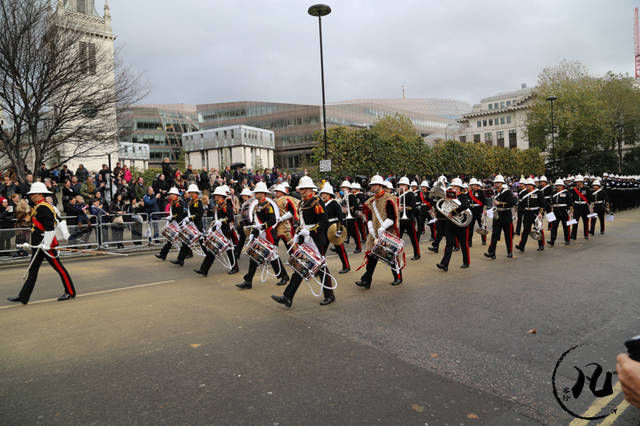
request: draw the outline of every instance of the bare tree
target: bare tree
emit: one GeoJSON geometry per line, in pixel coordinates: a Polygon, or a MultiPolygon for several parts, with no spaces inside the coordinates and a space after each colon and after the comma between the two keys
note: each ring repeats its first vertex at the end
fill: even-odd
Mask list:
{"type": "Polygon", "coordinates": [[[147,94],[138,77],[134,77],[118,60],[114,60],[114,54],[86,41],[83,23],[66,18],[63,10],[53,10],[47,0],[0,0],[0,109],[0,152],[10,160],[19,179],[23,182],[27,169],[36,169],[43,162],[59,165],[71,159],[99,154],[103,155],[117,150],[117,132],[116,115],[120,110],[141,100],[147,94]]]}

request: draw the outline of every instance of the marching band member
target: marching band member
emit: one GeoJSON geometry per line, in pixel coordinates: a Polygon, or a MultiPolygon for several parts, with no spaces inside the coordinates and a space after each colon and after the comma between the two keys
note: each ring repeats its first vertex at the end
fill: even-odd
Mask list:
{"type": "MultiPolygon", "coordinates": [[[[472,247],[472,242],[474,229],[476,222],[481,229],[486,201],[486,197],[483,189],[481,183],[473,177],[472,177],[469,183],[470,189],[468,193],[471,201],[470,209],[471,209],[474,218],[469,226],[469,247],[472,247]]],[[[481,237],[482,245],[486,245],[486,235],[482,234],[481,237]]]]}
{"type": "Polygon", "coordinates": [[[351,193],[351,186],[350,182],[345,180],[342,183],[340,187],[343,192],[343,206],[345,215],[347,232],[348,232],[348,238],[353,238],[356,245],[356,249],[353,253],[361,253],[361,246],[360,233],[357,228],[357,216],[356,214],[357,200],[355,195],[351,193]]]}
{"type": "MultiPolygon", "coordinates": [[[[520,242],[516,247],[519,251],[524,252],[527,241],[533,225],[535,224],[536,218],[542,215],[546,208],[545,203],[544,194],[536,186],[534,179],[528,178],[525,183],[527,193],[524,194],[519,203],[522,205],[523,219],[523,230],[520,242]]],[[[538,240],[538,251],[544,251],[544,230],[540,229],[541,236],[538,240]]]]}
{"type": "Polygon", "coordinates": [[[250,205],[254,200],[252,192],[249,188],[244,188],[240,194],[241,201],[240,214],[239,233],[238,242],[234,248],[234,254],[236,261],[236,265],[246,241],[246,236],[243,231],[245,226],[251,225],[249,214],[250,205]]]}
{"type": "MultiPolygon", "coordinates": [[[[551,197],[554,191],[552,187],[549,184],[547,179],[544,175],[539,178],[539,190],[543,193],[544,197],[545,205],[545,210],[548,214],[551,210],[551,197]]],[[[551,230],[551,223],[548,223],[548,230],[551,230]]]]}
{"type": "Polygon", "coordinates": [[[279,184],[274,188],[275,201],[279,209],[280,216],[276,228],[276,239],[275,246],[282,240],[288,250],[292,243],[294,224],[298,222],[298,218],[296,204],[297,204],[293,197],[289,196],[286,188],[283,184],[279,184]]]}
{"type": "Polygon", "coordinates": [[[589,213],[589,205],[591,202],[592,197],[591,192],[588,188],[584,186],[584,179],[582,175],[577,175],[574,180],[575,182],[575,186],[572,191],[574,210],[573,218],[579,223],[574,224],[571,229],[571,239],[576,240],[580,218],[583,223],[584,238],[588,241],[589,223],[589,219],[587,216],[589,213]]]}
{"type": "MultiPolygon", "coordinates": [[[[364,213],[367,220],[367,224],[369,233],[366,244],[366,253],[365,257],[366,267],[366,272],[355,285],[369,289],[371,285],[373,274],[377,265],[378,259],[371,251],[374,245],[374,240],[379,237],[383,232],[389,232],[395,235],[399,235],[398,228],[398,207],[394,196],[390,194],[385,190],[386,186],[381,176],[375,174],[370,181],[370,188],[374,195],[364,204],[364,213]]],[[[394,280],[391,284],[395,286],[402,283],[402,272],[396,272],[392,267],[392,271],[394,280]]]]}
{"type": "Polygon", "coordinates": [[[521,235],[521,230],[523,218],[523,214],[522,207],[520,203],[521,198],[526,194],[526,184],[525,186],[526,181],[524,177],[522,177],[519,182],[518,192],[517,199],[518,200],[517,207],[517,223],[515,233],[515,235],[521,235]]]}
{"type": "Polygon", "coordinates": [[[360,235],[361,241],[366,241],[367,233],[367,227],[364,220],[363,211],[363,206],[366,201],[367,197],[362,191],[362,188],[359,182],[354,182],[351,186],[351,193],[355,195],[357,203],[356,204],[356,224],[360,235]]]}
{"type": "MultiPolygon", "coordinates": [[[[434,239],[431,247],[427,248],[434,253],[438,253],[440,242],[444,238],[445,234],[445,230],[447,219],[439,210],[435,209],[436,221],[434,225],[434,239]]],[[[444,176],[440,176],[437,181],[447,184],[447,178],[444,176]]],[[[434,196],[431,204],[435,207],[440,197],[434,196]]]]}
{"type": "Polygon", "coordinates": [[[58,243],[55,230],[57,218],[54,207],[45,201],[45,196],[52,194],[46,187],[44,183],[36,182],[31,185],[28,194],[34,206],[30,215],[31,225],[32,223],[31,234],[32,259],[28,269],[28,275],[18,296],[8,298],[9,301],[27,304],[34,289],[41,263],[45,258],[58,274],[63,284],[64,292],[57,300],[62,301],[76,297],[76,290],[69,274],[61,262],[59,257],[58,243]]]}
{"type": "MultiPolygon", "coordinates": [[[[461,268],[465,269],[469,267],[470,261],[468,239],[469,227],[460,227],[455,224],[451,220],[447,220],[445,227],[446,243],[444,255],[441,261],[436,266],[443,271],[448,271],[448,267],[454,247],[457,240],[460,245],[462,250],[463,262],[461,268]]],[[[462,193],[463,184],[460,178],[453,178],[451,185],[455,192],[455,197],[458,202],[458,207],[449,213],[448,218],[449,219],[469,208],[470,204],[468,195],[462,193]]]]}
{"type": "Polygon", "coordinates": [[[497,175],[494,179],[494,189],[496,193],[494,197],[493,204],[495,207],[495,212],[493,216],[491,242],[488,248],[488,252],[483,255],[495,260],[496,245],[502,231],[505,237],[505,243],[507,250],[507,257],[512,259],[513,239],[513,226],[512,207],[516,205],[517,200],[513,193],[511,192],[502,175],[497,175]]]}
{"type": "MultiPolygon", "coordinates": [[[[329,182],[326,182],[320,192],[320,196],[324,204],[328,219],[328,227],[336,223],[338,228],[337,235],[340,238],[341,229],[340,227],[343,222],[343,216],[342,209],[338,202],[335,199],[335,195],[332,187],[329,182]]],[[[350,271],[350,266],[347,254],[343,243],[338,246],[334,246],[342,264],[342,270],[338,273],[343,274],[350,271]]]]}
{"type": "Polygon", "coordinates": [[[430,231],[430,238],[432,242],[434,240],[435,224],[427,224],[431,219],[430,213],[432,209],[431,199],[429,197],[429,183],[425,180],[420,183],[420,190],[417,194],[417,197],[420,201],[420,206],[418,218],[418,242],[419,242],[421,235],[426,232],[426,227],[428,227],[430,231]]]}
{"type": "MultiPolygon", "coordinates": [[[[171,187],[168,193],[168,200],[170,204],[169,217],[171,221],[175,221],[179,223],[188,215],[185,209],[182,201],[180,198],[180,193],[176,187],[171,187]]],[[[162,248],[159,254],[154,255],[159,259],[165,260],[172,246],[172,242],[167,241],[162,248]]]]}
{"type": "MultiPolygon", "coordinates": [[[[264,182],[258,182],[253,191],[255,198],[252,205],[253,209],[251,213],[253,217],[253,227],[251,234],[255,237],[261,236],[269,241],[270,243],[275,244],[276,238],[274,226],[277,224],[276,204],[267,197],[269,190],[264,182]]],[[[251,258],[247,274],[243,278],[243,282],[235,286],[241,289],[251,289],[253,278],[257,269],[258,264],[251,258]]],[[[279,279],[277,285],[284,285],[290,280],[282,262],[279,258],[271,263],[273,269],[279,279]]]]}
{"type": "Polygon", "coordinates": [[[409,179],[405,176],[400,179],[398,183],[399,201],[400,225],[400,239],[407,231],[413,248],[414,255],[410,260],[416,260],[420,259],[420,250],[416,233],[414,213],[416,210],[415,194],[409,190],[409,179]]]}
{"type": "MultiPolygon", "coordinates": [[[[600,224],[600,233],[604,235],[605,229],[605,213],[609,208],[609,199],[607,193],[603,189],[600,180],[596,179],[592,184],[593,192],[592,194],[593,210],[597,215],[597,219],[599,220],[600,224]]],[[[594,235],[595,232],[596,216],[591,219],[590,235],[594,235]]]]}
{"type": "MultiPolygon", "coordinates": [[[[199,199],[200,191],[196,184],[190,184],[187,190],[187,195],[189,198],[187,209],[187,216],[194,224],[199,231],[203,233],[203,219],[204,209],[201,200],[199,199]]],[[[177,259],[169,262],[176,265],[184,266],[184,260],[191,251],[190,247],[186,244],[182,243],[177,259]]]]}
{"type": "MultiPolygon", "coordinates": [[[[313,193],[317,188],[310,177],[304,175],[300,180],[297,190],[301,196],[302,200],[299,206],[300,226],[295,243],[300,244],[308,244],[315,247],[320,255],[324,256],[328,247],[327,231],[328,227],[328,219],[324,204],[320,198],[313,193]]],[[[285,290],[282,296],[271,295],[273,300],[288,307],[292,306],[293,299],[303,279],[301,275],[296,272],[292,276],[291,281],[285,290]]],[[[335,299],[334,291],[323,285],[324,298],[319,304],[324,306],[333,303],[335,299]]],[[[328,269],[326,265],[318,272],[326,278],[328,273],[328,269]]]]}
{"type": "MultiPolygon", "coordinates": [[[[232,227],[234,218],[232,201],[227,195],[226,189],[219,185],[213,192],[215,202],[214,209],[214,222],[211,224],[226,237],[233,242],[232,227]]],[[[215,256],[211,251],[204,249],[206,255],[199,269],[193,270],[198,274],[202,275],[206,277],[210,268],[215,260],[215,256]]],[[[234,264],[234,256],[232,250],[228,250],[227,254],[230,264],[234,264]]],[[[236,257],[234,268],[228,273],[237,273],[239,270],[236,257]]]]}
{"type": "Polygon", "coordinates": [[[562,224],[563,231],[564,235],[565,245],[570,245],[569,231],[569,227],[566,223],[569,219],[569,209],[571,209],[573,205],[573,198],[565,187],[565,182],[561,179],[557,179],[555,183],[556,190],[551,197],[551,210],[557,219],[551,223],[551,234],[549,243],[553,248],[557,235],[558,227],[562,224]]]}

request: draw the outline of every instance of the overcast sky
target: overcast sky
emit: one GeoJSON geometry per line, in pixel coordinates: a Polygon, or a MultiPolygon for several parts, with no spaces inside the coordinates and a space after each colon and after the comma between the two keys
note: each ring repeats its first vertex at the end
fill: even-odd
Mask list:
{"type": "MultiPolygon", "coordinates": [[[[556,64],[564,58],[582,61],[595,75],[611,71],[633,74],[634,59],[633,20],[634,7],[640,3],[629,0],[466,0],[328,0],[333,12],[323,19],[327,102],[361,98],[400,98],[402,85],[406,86],[407,98],[452,98],[474,103],[495,93],[519,88],[521,83],[535,85],[537,76],[544,67],[556,64]]],[[[112,24],[123,59],[137,72],[142,72],[152,91],[143,103],[210,103],[239,100],[253,100],[320,104],[321,100],[318,22],[306,12],[314,0],[110,0],[112,24]]],[[[102,13],[103,0],[96,0],[96,7],[102,13]]]]}

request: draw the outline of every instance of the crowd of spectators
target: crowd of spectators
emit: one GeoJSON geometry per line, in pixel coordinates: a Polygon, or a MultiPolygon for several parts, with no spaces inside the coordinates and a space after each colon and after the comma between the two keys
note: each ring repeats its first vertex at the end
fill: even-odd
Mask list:
{"type": "MultiPolygon", "coordinates": [[[[171,187],[175,187],[183,194],[191,183],[195,183],[202,192],[206,204],[210,203],[209,194],[221,185],[229,185],[235,207],[240,205],[236,196],[246,187],[251,189],[259,182],[265,182],[269,187],[287,180],[290,184],[293,177],[279,172],[277,168],[255,171],[244,168],[232,169],[228,166],[222,170],[210,169],[194,170],[190,164],[184,171],[174,167],[165,157],[161,172],[154,176],[151,182],[146,182],[142,176],[135,176],[127,166],[118,162],[111,171],[106,163],[97,171],[87,169],[81,164],[74,172],[65,165],[49,169],[44,163],[34,173],[29,171],[23,181],[18,180],[12,170],[3,171],[0,177],[0,256],[27,256],[27,251],[15,249],[16,245],[28,240],[30,225],[30,211],[28,193],[33,181],[42,181],[52,193],[49,200],[66,220],[71,229],[71,243],[88,244],[91,237],[95,232],[95,241],[100,246],[113,242],[113,247],[123,247],[125,224],[131,233],[131,239],[142,245],[143,217],[149,220],[160,219],[169,209],[167,195],[171,187]]],[[[158,223],[150,224],[152,239],[158,238],[159,231],[158,223]]]]}

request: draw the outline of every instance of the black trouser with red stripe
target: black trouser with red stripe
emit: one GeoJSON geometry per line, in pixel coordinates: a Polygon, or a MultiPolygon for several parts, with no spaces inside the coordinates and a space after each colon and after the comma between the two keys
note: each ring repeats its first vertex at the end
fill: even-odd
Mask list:
{"type": "MultiPolygon", "coordinates": [[[[361,278],[361,281],[368,283],[372,283],[372,277],[378,262],[378,257],[373,254],[368,254],[366,257],[366,270],[364,274],[361,278]]],[[[396,273],[392,266],[392,273],[394,280],[398,279],[402,280],[402,271],[396,273]]]]}
{"type": "Polygon", "coordinates": [[[555,221],[551,222],[551,230],[550,243],[555,243],[559,226],[562,224],[563,231],[564,237],[565,242],[568,243],[570,239],[569,236],[569,227],[566,223],[568,219],[568,214],[565,208],[555,208],[553,211],[556,217],[555,221]]]}
{"type": "Polygon", "coordinates": [[[588,207],[585,205],[575,205],[574,208],[574,212],[573,217],[578,223],[572,225],[571,230],[571,239],[576,240],[578,229],[580,219],[582,219],[583,225],[583,230],[585,239],[589,238],[588,237],[589,225],[589,218],[586,217],[589,213],[588,207]]]}
{"type": "Polygon", "coordinates": [[[349,238],[354,238],[356,246],[356,250],[361,250],[361,245],[360,232],[358,229],[356,221],[358,220],[354,219],[345,219],[346,222],[347,234],[349,238]]]}
{"type": "Polygon", "coordinates": [[[421,235],[425,233],[425,222],[427,218],[428,214],[422,211],[418,211],[416,219],[416,229],[418,244],[420,241],[421,235]]]}
{"type": "MultiPolygon", "coordinates": [[[[529,236],[529,235],[534,224],[538,213],[536,212],[525,211],[523,218],[523,230],[521,238],[519,245],[523,251],[525,247],[529,236]]],[[[544,248],[545,243],[544,230],[540,229],[541,234],[538,244],[539,248],[544,248]]]]}
{"type": "Polygon", "coordinates": [[[24,303],[28,302],[34,289],[40,267],[43,260],[46,259],[60,277],[66,294],[68,294],[74,298],[76,295],[76,291],[70,276],[62,264],[59,258],[55,258],[58,254],[58,250],[49,250],[48,253],[51,257],[44,253],[43,249],[34,249],[32,252],[32,262],[28,271],[28,276],[20,292],[19,297],[24,303]]]}
{"type": "Polygon", "coordinates": [[[440,264],[448,267],[451,258],[452,252],[457,240],[460,244],[463,258],[463,264],[470,265],[469,247],[468,243],[469,237],[469,227],[458,227],[452,221],[447,221],[445,228],[446,244],[444,254],[440,264]]]}
{"type": "MultiPolygon", "coordinates": [[[[605,232],[605,209],[606,208],[602,207],[595,206],[593,212],[597,214],[597,220],[599,220],[600,224],[600,232],[603,233],[605,232]]],[[[590,221],[590,231],[591,235],[594,235],[595,231],[596,219],[596,217],[592,217],[590,221]]]]}
{"type": "Polygon", "coordinates": [[[366,241],[368,231],[367,226],[365,222],[362,218],[358,217],[356,220],[356,227],[359,232],[360,238],[361,236],[361,241],[366,241]]]}
{"type": "Polygon", "coordinates": [[[402,220],[401,218],[400,223],[400,237],[401,239],[405,232],[407,232],[409,236],[411,243],[413,247],[414,256],[420,255],[420,251],[418,242],[418,238],[416,233],[414,220],[412,219],[402,220]]]}
{"type": "Polygon", "coordinates": [[[339,245],[334,245],[334,246],[342,264],[343,269],[350,269],[350,266],[347,254],[343,244],[339,245]]]}
{"type": "Polygon", "coordinates": [[[513,248],[513,222],[511,214],[505,214],[504,212],[500,212],[499,220],[494,219],[492,223],[492,227],[491,242],[487,252],[495,255],[497,243],[500,238],[501,233],[504,232],[505,238],[505,242],[508,254],[512,254],[513,248]]]}
{"type": "Polygon", "coordinates": [[[434,228],[435,237],[434,235],[434,243],[433,241],[432,245],[434,248],[438,249],[441,241],[445,236],[445,228],[448,221],[449,220],[443,219],[439,219],[433,224],[434,228]]]}

